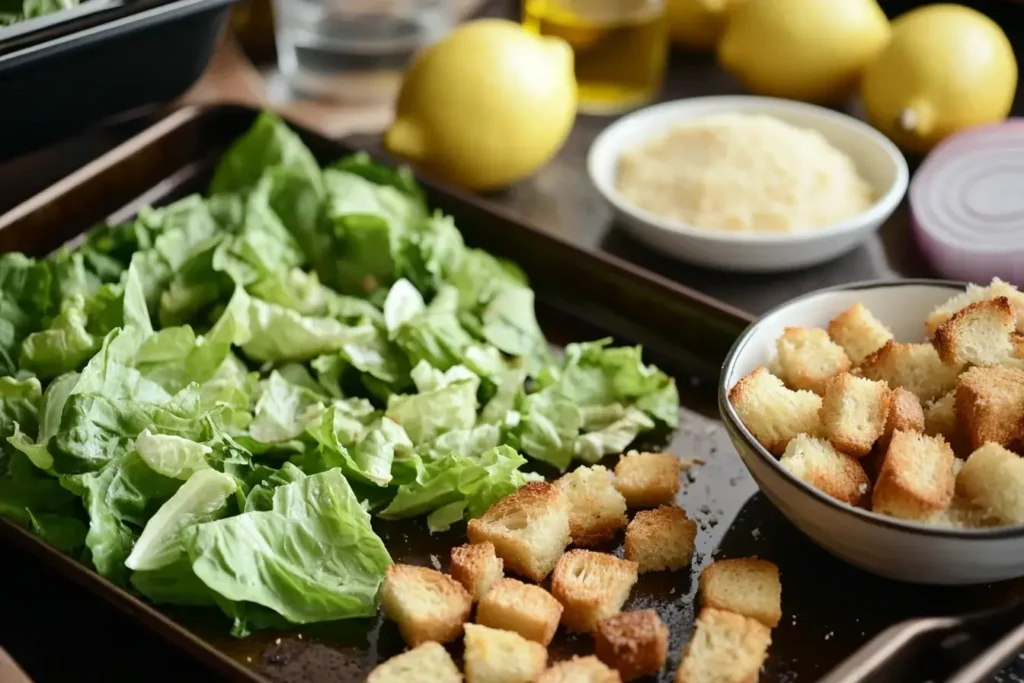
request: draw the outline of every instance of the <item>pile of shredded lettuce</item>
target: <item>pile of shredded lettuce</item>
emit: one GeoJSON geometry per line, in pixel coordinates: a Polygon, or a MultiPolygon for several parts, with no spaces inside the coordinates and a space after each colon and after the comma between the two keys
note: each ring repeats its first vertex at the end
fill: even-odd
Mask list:
{"type": "Polygon", "coordinates": [[[217,606],[235,621],[233,632],[374,615],[379,584],[391,559],[371,525],[371,515],[390,520],[425,515],[432,531],[474,516],[536,475],[521,471],[528,457],[564,470],[573,460],[591,462],[626,449],[643,431],[676,426],[679,399],[672,379],[642,362],[640,348],[614,348],[604,341],[570,345],[555,359],[535,318],[533,292],[516,266],[466,245],[449,217],[430,212],[410,175],[353,155],[322,170],[295,133],[266,113],[225,153],[205,197],[190,196],[162,208],[146,208],[130,223],[96,227],[78,247],[38,261],[15,252],[0,257],[0,513],[156,603],[217,606]]]}

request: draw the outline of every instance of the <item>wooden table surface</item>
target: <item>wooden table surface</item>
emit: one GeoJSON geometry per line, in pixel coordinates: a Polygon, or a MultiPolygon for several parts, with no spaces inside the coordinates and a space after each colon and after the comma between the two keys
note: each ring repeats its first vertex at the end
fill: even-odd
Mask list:
{"type": "MultiPolygon", "coordinates": [[[[631,239],[613,224],[608,210],[586,179],[583,162],[591,140],[611,121],[607,118],[582,116],[559,157],[530,180],[491,198],[538,225],[589,247],[610,251],[755,313],[804,292],[837,283],[880,277],[928,275],[910,239],[907,213],[903,206],[871,242],[836,262],[794,273],[768,276],[729,275],[679,264],[653,253],[631,239]]],[[[96,599],[63,582],[30,559],[4,556],[6,588],[0,608],[0,643],[37,683],[77,680],[171,680],[201,683],[218,679],[96,599]]],[[[135,133],[153,119],[153,115],[133,118],[14,162],[0,163],[0,213],[135,133]]],[[[675,54],[662,99],[741,92],[737,84],[705,57],[675,54]]],[[[1021,8],[997,0],[973,3],[1007,26],[1020,19],[1021,8]]],[[[1024,680],[1024,664],[1020,659],[997,680],[1024,680]]],[[[889,12],[896,14],[912,2],[882,2],[889,12]]],[[[1011,33],[1018,54],[1024,54],[1024,32],[1011,33]]],[[[377,145],[376,136],[355,138],[360,145],[377,145]]],[[[1019,92],[1016,113],[1024,113],[1019,92]]]]}

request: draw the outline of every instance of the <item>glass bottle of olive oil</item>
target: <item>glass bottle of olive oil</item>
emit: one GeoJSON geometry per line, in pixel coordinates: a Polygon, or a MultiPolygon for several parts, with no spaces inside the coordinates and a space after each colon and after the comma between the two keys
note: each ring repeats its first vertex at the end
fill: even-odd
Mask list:
{"type": "Polygon", "coordinates": [[[560,36],[570,44],[574,52],[576,77],[579,89],[579,111],[592,114],[614,114],[642,105],[655,98],[663,79],[667,57],[668,42],[665,0],[523,0],[523,23],[527,29],[542,35],[560,36]]]}

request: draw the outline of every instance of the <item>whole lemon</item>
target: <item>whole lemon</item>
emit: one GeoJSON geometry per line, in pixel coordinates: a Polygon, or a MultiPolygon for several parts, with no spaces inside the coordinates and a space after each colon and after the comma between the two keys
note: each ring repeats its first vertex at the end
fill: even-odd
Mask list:
{"type": "Polygon", "coordinates": [[[969,127],[1004,119],[1010,111],[1016,89],[1018,68],[1011,46],[1005,34],[992,20],[975,10],[958,5],[942,4],[913,10],[897,18],[892,25],[892,39],[886,50],[866,69],[861,86],[861,95],[868,120],[899,145],[910,151],[924,153],[950,134],[969,127]]]}
{"type": "Polygon", "coordinates": [[[562,39],[532,35],[517,24],[506,20],[484,19],[466,23],[414,59],[404,79],[397,102],[395,120],[384,137],[387,148],[417,164],[430,173],[473,190],[490,190],[504,187],[530,175],[553,157],[571,131],[575,116],[577,93],[571,48],[562,39]]]}
{"type": "Polygon", "coordinates": [[[730,10],[725,32],[718,46],[717,54],[723,68],[735,75],[752,93],[827,104],[839,103],[855,90],[862,71],[884,48],[889,39],[889,22],[876,0],[746,0],[730,10]]]}
{"type": "Polygon", "coordinates": [[[668,0],[667,13],[671,38],[676,43],[694,50],[711,50],[716,46],[726,26],[727,10],[741,0],[668,0]]]}

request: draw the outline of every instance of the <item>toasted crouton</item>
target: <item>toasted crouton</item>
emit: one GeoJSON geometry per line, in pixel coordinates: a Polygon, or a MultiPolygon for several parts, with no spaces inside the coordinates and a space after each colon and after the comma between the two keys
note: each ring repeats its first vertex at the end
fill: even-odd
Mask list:
{"type": "Polygon", "coordinates": [[[1022,436],[1019,420],[1024,411],[1024,370],[1012,368],[994,367],[987,368],[975,367],[969,369],[960,376],[956,389],[954,408],[958,424],[964,432],[971,450],[975,450],[990,441],[1010,448],[1022,436]]]}
{"type": "Polygon", "coordinates": [[[1018,311],[1024,311],[1024,294],[1018,291],[1016,287],[1003,281],[998,278],[994,278],[988,287],[970,284],[965,292],[953,297],[933,310],[926,319],[925,326],[929,337],[933,337],[940,326],[954,314],[971,304],[999,297],[1006,297],[1018,311]]]}
{"type": "Polygon", "coordinates": [[[781,605],[781,586],[778,569],[774,564],[754,557],[715,561],[703,571],[700,578],[701,606],[725,610],[755,619],[769,627],[777,625],[782,616],[781,605]]]}
{"type": "Polygon", "coordinates": [[[782,336],[776,340],[777,356],[781,373],[780,377],[789,388],[796,390],[808,390],[821,395],[829,379],[850,369],[851,362],[843,348],[831,340],[825,330],[818,328],[786,327],[782,336]]]}
{"type": "Polygon", "coordinates": [[[468,525],[468,535],[472,543],[491,542],[506,568],[537,582],[542,581],[551,571],[569,542],[569,501],[559,488],[547,482],[530,482],[494,504],[481,517],[471,520],[468,525]]]}
{"type": "Polygon", "coordinates": [[[608,667],[594,655],[583,657],[576,657],[572,659],[556,663],[539,677],[535,683],[623,683],[617,671],[608,667]]]}
{"type": "Polygon", "coordinates": [[[564,554],[559,560],[552,574],[552,594],[563,606],[562,623],[570,630],[589,633],[595,629],[598,621],[620,611],[638,577],[638,563],[620,559],[612,555],[583,550],[573,550],[564,554]]]}
{"type": "Polygon", "coordinates": [[[875,483],[873,495],[872,509],[876,512],[908,520],[923,520],[950,505],[954,491],[954,476],[953,471],[955,457],[951,448],[942,436],[929,436],[914,432],[897,431],[893,436],[875,483]]]}
{"type": "Polygon", "coordinates": [[[656,676],[665,665],[667,655],[669,631],[654,609],[646,609],[612,615],[598,622],[595,634],[596,645],[595,652],[599,659],[618,671],[623,681],[627,682],[645,676],[656,676]]]}
{"type": "Polygon", "coordinates": [[[782,381],[770,374],[762,365],[739,380],[729,392],[729,399],[743,423],[762,446],[775,455],[781,455],[792,438],[801,433],[813,434],[819,430],[819,414],[822,402],[821,397],[811,391],[793,391],[785,387],[782,381]]]}
{"type": "Polygon", "coordinates": [[[680,487],[681,462],[670,453],[640,453],[632,451],[620,457],[614,472],[614,486],[622,494],[629,508],[650,507],[672,503],[680,487]]]}
{"type": "Polygon", "coordinates": [[[544,646],[524,638],[516,633],[475,624],[465,624],[465,673],[467,683],[532,683],[544,672],[547,662],[547,651],[544,646]]]}
{"type": "Polygon", "coordinates": [[[893,393],[885,383],[853,376],[844,372],[828,382],[822,401],[821,416],[822,435],[837,449],[847,454],[858,458],[867,454],[875,442],[884,432],[893,393]]]}
{"type": "Polygon", "coordinates": [[[396,564],[388,568],[381,595],[381,604],[385,616],[396,623],[403,638],[409,645],[414,647],[427,641],[448,642],[458,637],[472,607],[472,598],[462,585],[450,577],[431,568],[402,564],[396,564]]]}
{"type": "Polygon", "coordinates": [[[884,454],[887,449],[894,432],[898,430],[924,432],[925,428],[925,417],[921,402],[913,393],[903,388],[898,388],[892,391],[885,427],[874,448],[884,454]]]}
{"type": "Polygon", "coordinates": [[[989,443],[974,451],[964,464],[956,480],[956,491],[973,505],[982,510],[984,516],[1002,524],[1024,524],[1024,459],[997,444],[989,443]]]}
{"type": "Polygon", "coordinates": [[[450,572],[451,576],[461,583],[476,601],[482,598],[494,583],[503,576],[503,561],[496,556],[494,545],[489,542],[477,544],[468,544],[451,549],[451,561],[450,572]]]}
{"type": "Polygon", "coordinates": [[[498,580],[478,603],[476,622],[486,626],[517,632],[522,636],[546,646],[551,642],[560,621],[563,609],[562,604],[549,593],[539,586],[527,584],[510,578],[504,578],[498,580]]]}
{"type": "Polygon", "coordinates": [[[556,483],[567,497],[569,502],[569,518],[572,541],[576,546],[592,546],[611,540],[617,531],[626,525],[626,500],[614,485],[612,473],[603,466],[597,465],[590,467],[580,467],[572,472],[561,477],[556,483]]]}
{"type": "Polygon", "coordinates": [[[870,483],[864,469],[856,459],[837,450],[827,441],[801,434],[791,441],[780,461],[781,466],[797,477],[832,497],[852,505],[857,505],[866,497],[870,483]]]}
{"type": "Polygon", "coordinates": [[[698,616],[694,633],[684,649],[683,658],[674,678],[674,683],[748,683],[756,681],[771,642],[770,629],[757,620],[727,611],[704,607],[698,616]]]}
{"type": "Polygon", "coordinates": [[[924,409],[924,429],[918,430],[932,436],[939,435],[943,436],[953,449],[955,454],[959,457],[965,457],[970,451],[966,434],[959,424],[955,408],[956,389],[954,389],[928,404],[924,409]]]}
{"type": "MultiPolygon", "coordinates": [[[[956,493],[947,509],[937,512],[923,521],[929,525],[946,528],[961,529],[979,528],[997,525],[998,523],[989,513],[986,509],[974,504],[963,495],[956,493]]],[[[965,462],[958,459],[957,463],[965,462]]]]}
{"type": "Polygon", "coordinates": [[[427,641],[411,650],[395,656],[376,667],[367,678],[367,683],[461,683],[463,678],[451,657],[444,647],[437,642],[427,641]]]}
{"type": "Polygon", "coordinates": [[[681,569],[689,565],[693,553],[697,529],[696,523],[688,518],[685,511],[677,507],[661,506],[656,509],[640,511],[628,525],[625,537],[624,552],[625,559],[636,562],[640,573],[669,570],[673,571],[681,569]]]}
{"type": "Polygon", "coordinates": [[[886,381],[891,388],[904,388],[912,392],[922,401],[928,401],[954,388],[959,368],[945,365],[939,357],[935,347],[928,343],[910,344],[890,342],[865,359],[858,369],[858,374],[869,379],[886,381]]]}
{"type": "Polygon", "coordinates": [[[1024,366],[1024,358],[1019,357],[1024,351],[1024,342],[1016,331],[1017,324],[1016,311],[1005,296],[968,305],[956,313],[937,329],[934,339],[934,344],[942,361],[948,365],[959,367],[969,364],[979,366],[1024,366]]]}
{"type": "Polygon", "coordinates": [[[892,333],[866,308],[858,302],[838,315],[828,326],[828,335],[844,349],[851,362],[858,366],[864,359],[893,339],[892,333]]]}

